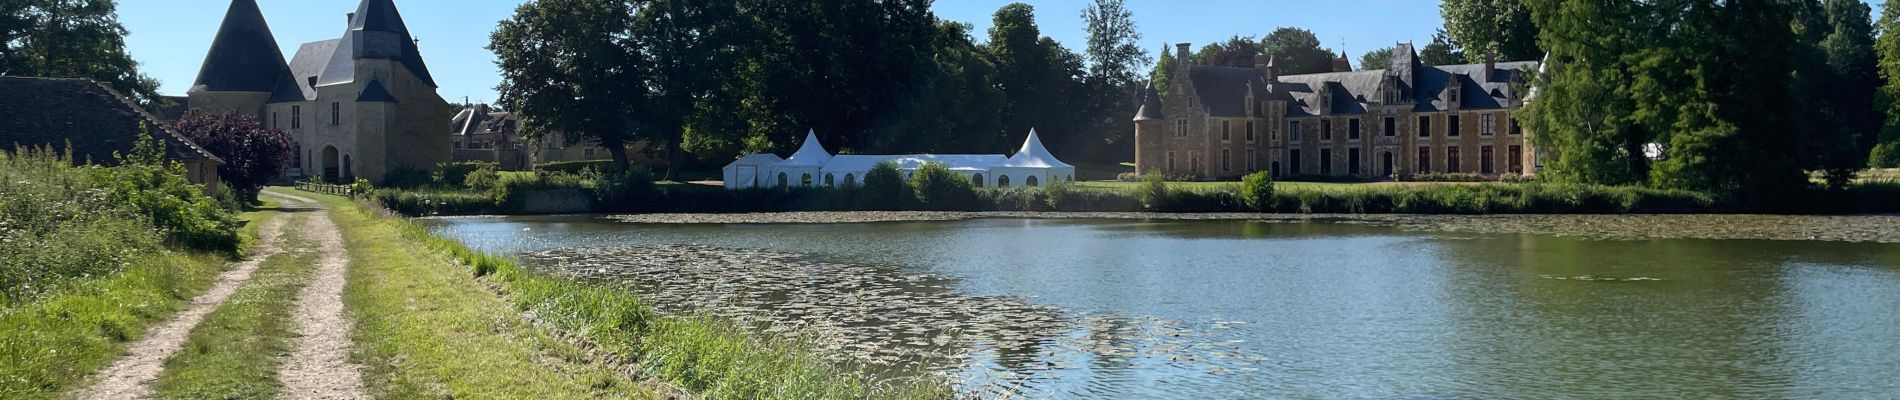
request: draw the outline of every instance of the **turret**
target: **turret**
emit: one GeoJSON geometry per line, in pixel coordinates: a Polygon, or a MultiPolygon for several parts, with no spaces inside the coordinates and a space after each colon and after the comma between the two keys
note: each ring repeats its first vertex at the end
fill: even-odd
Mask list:
{"type": "Polygon", "coordinates": [[[264,105],[280,87],[290,84],[290,70],[255,0],[232,0],[193,86],[187,92],[192,110],[217,113],[228,112],[244,112],[262,118],[264,105]]]}
{"type": "Polygon", "coordinates": [[[1270,84],[1277,83],[1277,74],[1275,68],[1272,54],[1260,54],[1255,56],[1254,67],[1262,72],[1265,78],[1266,82],[1270,84]]]}

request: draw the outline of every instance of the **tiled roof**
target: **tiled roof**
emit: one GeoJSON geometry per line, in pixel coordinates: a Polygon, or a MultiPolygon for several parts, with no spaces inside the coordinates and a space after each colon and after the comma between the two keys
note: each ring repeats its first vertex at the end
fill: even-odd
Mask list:
{"type": "Polygon", "coordinates": [[[0,110],[6,110],[6,118],[0,118],[0,145],[10,152],[18,146],[50,146],[64,152],[70,142],[74,162],[114,163],[114,153],[128,154],[134,149],[142,123],[152,137],[165,141],[166,155],[172,160],[221,160],[185,138],[159,119],[109,87],[86,79],[67,79],[0,77],[0,110]]]}
{"type": "Polygon", "coordinates": [[[254,0],[233,0],[206,57],[195,82],[190,92],[212,91],[273,92],[289,70],[270,30],[254,0]]]}

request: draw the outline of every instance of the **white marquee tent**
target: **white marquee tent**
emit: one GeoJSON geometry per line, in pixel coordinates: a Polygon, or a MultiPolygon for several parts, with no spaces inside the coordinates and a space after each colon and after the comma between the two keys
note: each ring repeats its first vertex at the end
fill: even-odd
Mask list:
{"type": "Polygon", "coordinates": [[[798,151],[789,158],[781,160],[775,155],[767,154],[748,155],[727,166],[725,186],[730,189],[797,186],[828,187],[861,184],[866,173],[879,162],[888,161],[895,163],[905,176],[929,163],[943,164],[953,171],[971,179],[979,187],[1033,186],[1056,181],[1073,181],[1074,167],[1058,160],[1043,146],[1033,129],[1016,156],[990,155],[947,155],[925,154],[901,155],[830,155],[819,143],[814,131],[809,133],[798,151]],[[760,171],[751,175],[746,171],[760,171]]]}

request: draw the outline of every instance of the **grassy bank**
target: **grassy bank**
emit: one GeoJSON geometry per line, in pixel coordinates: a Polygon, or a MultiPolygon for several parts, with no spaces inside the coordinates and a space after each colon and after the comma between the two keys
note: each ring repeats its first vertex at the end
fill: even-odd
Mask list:
{"type": "Polygon", "coordinates": [[[128,343],[141,337],[150,326],[183,309],[187,301],[210,286],[229,260],[241,251],[243,237],[253,237],[262,214],[234,215],[185,181],[174,166],[133,163],[119,167],[76,167],[56,154],[28,150],[0,155],[0,212],[0,398],[53,398],[70,389],[117,358],[128,343]]]}
{"type": "MultiPolygon", "coordinates": [[[[310,267],[317,263],[317,249],[295,221],[291,221],[283,236],[284,250],[261,263],[250,279],[219,308],[205,317],[191,332],[185,347],[164,362],[164,370],[153,385],[157,397],[171,399],[225,399],[268,398],[277,396],[282,385],[276,374],[285,354],[289,354],[295,338],[293,314],[299,291],[311,281],[310,267]]],[[[282,218],[302,219],[307,217],[278,216],[282,218]]]]}
{"type": "Polygon", "coordinates": [[[377,216],[340,197],[316,196],[337,210],[355,263],[346,299],[359,318],[358,343],[364,344],[371,386],[392,397],[520,397],[592,397],[648,394],[656,387],[676,388],[703,398],[786,399],[793,398],[951,398],[948,387],[931,382],[881,382],[860,371],[812,355],[795,342],[762,338],[734,325],[712,319],[658,315],[633,292],[620,288],[579,282],[529,271],[505,258],[472,250],[459,243],[434,235],[412,222],[377,216]],[[544,327],[582,339],[598,354],[608,354],[620,364],[633,365],[651,381],[627,382],[624,377],[601,370],[551,371],[533,369],[533,357],[506,357],[496,360],[473,360],[497,355],[542,353],[576,361],[590,353],[545,335],[544,327]],[[526,371],[482,379],[482,372],[518,361],[526,371]],[[540,326],[533,326],[502,314],[533,316],[540,326]],[[493,329],[505,335],[484,334],[493,329]]]}

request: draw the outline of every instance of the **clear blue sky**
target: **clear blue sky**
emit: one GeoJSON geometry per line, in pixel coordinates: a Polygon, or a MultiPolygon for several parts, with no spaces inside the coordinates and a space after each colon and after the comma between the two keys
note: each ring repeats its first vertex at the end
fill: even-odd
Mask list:
{"type": "MultiPolygon", "coordinates": [[[[1158,52],[1168,43],[1191,42],[1197,47],[1235,35],[1261,36],[1279,26],[1296,26],[1314,31],[1328,48],[1348,50],[1355,63],[1362,52],[1406,41],[1424,44],[1442,23],[1435,0],[1409,0],[1314,1],[1310,0],[1127,0],[1143,38],[1144,46],[1158,52]]],[[[397,0],[397,4],[416,38],[445,98],[457,103],[465,97],[477,102],[492,101],[498,77],[491,53],[483,47],[496,22],[509,16],[520,0],[397,0]]],[[[127,39],[130,53],[141,63],[144,72],[162,81],[161,93],[182,96],[192,83],[229,2],[225,0],[121,0],[119,17],[131,34],[127,39]]],[[[345,14],[354,10],[356,0],[258,0],[282,50],[293,53],[300,43],[338,38],[346,27],[345,14]]],[[[1026,1],[1035,6],[1042,32],[1078,52],[1086,44],[1080,12],[1091,0],[1026,1]]],[[[1010,0],[938,0],[934,8],[940,18],[973,23],[978,42],[984,41],[992,13],[1010,0]]]]}

